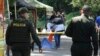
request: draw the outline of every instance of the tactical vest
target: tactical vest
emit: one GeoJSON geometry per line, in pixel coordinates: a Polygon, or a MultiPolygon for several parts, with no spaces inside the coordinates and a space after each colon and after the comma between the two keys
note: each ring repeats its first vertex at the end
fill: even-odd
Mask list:
{"type": "Polygon", "coordinates": [[[11,24],[11,28],[10,32],[11,30],[10,34],[10,38],[9,39],[11,43],[30,43],[30,29],[28,23],[29,25],[29,21],[25,20],[14,20],[11,24]]]}

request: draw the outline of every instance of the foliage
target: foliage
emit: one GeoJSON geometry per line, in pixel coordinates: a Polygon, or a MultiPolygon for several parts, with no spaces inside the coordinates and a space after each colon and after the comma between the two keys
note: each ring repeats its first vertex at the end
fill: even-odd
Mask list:
{"type": "Polygon", "coordinates": [[[9,5],[12,6],[14,5],[15,0],[9,0],[9,5]]]}
{"type": "Polygon", "coordinates": [[[79,16],[80,15],[78,11],[76,12],[72,12],[68,14],[65,15],[66,22],[65,23],[65,24],[69,24],[70,20],[71,22],[72,17],[79,16]]]}
{"type": "Polygon", "coordinates": [[[70,4],[71,0],[39,0],[39,1],[51,6],[55,8],[54,9],[55,11],[66,10],[66,11],[69,10],[70,12],[71,6],[70,4]]]}
{"type": "Polygon", "coordinates": [[[42,19],[39,20],[44,20],[43,17],[45,18],[46,16],[46,9],[44,8],[37,8],[37,16],[42,19]]]}
{"type": "Polygon", "coordinates": [[[37,14],[38,12],[37,16],[38,14],[37,26],[36,24],[37,28],[45,28],[46,22],[46,14],[45,9],[39,9],[38,7],[37,14]]]}
{"type": "Polygon", "coordinates": [[[72,0],[71,5],[72,3],[73,7],[77,7],[81,8],[84,4],[90,5],[93,11],[93,12],[97,12],[100,11],[100,0],[72,0]]]}
{"type": "Polygon", "coordinates": [[[45,28],[46,23],[45,20],[37,20],[37,27],[35,28],[45,28]]]}

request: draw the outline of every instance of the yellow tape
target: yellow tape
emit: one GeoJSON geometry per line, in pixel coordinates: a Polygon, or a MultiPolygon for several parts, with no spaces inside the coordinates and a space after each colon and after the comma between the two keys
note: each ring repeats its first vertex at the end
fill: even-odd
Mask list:
{"type": "Polygon", "coordinates": [[[39,32],[36,34],[41,35],[47,35],[52,33],[53,34],[64,34],[64,32],[39,32]]]}

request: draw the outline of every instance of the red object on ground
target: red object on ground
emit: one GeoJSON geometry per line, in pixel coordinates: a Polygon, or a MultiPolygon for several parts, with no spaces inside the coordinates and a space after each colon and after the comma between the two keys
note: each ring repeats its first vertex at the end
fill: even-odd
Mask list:
{"type": "Polygon", "coordinates": [[[54,34],[51,33],[48,37],[48,41],[51,42],[52,42],[54,34]]]}

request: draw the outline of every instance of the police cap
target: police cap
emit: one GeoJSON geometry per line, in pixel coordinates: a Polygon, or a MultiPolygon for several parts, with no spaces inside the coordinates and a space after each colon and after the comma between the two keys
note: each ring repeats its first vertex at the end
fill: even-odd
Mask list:
{"type": "Polygon", "coordinates": [[[28,13],[28,9],[26,7],[23,7],[19,8],[18,12],[19,14],[24,13],[28,13]]]}

